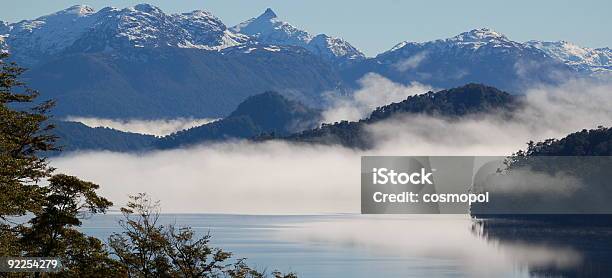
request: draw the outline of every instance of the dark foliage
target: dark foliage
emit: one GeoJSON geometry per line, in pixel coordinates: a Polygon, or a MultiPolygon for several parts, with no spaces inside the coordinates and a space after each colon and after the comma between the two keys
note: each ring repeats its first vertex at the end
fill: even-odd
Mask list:
{"type": "Polygon", "coordinates": [[[528,149],[517,152],[516,156],[612,156],[612,128],[598,127],[600,128],[588,130],[584,129],[581,131],[570,134],[561,139],[548,139],[544,141],[536,143],[532,141],[528,143],[528,149]]]}
{"type": "MultiPolygon", "coordinates": [[[[268,276],[263,273],[249,267],[242,260],[230,261],[232,254],[221,249],[211,247],[209,243],[211,236],[207,234],[201,237],[196,237],[194,231],[188,227],[165,226],[158,223],[159,215],[159,202],[152,201],[146,194],[142,193],[130,197],[130,202],[121,210],[125,218],[120,223],[124,232],[112,234],[109,245],[123,266],[125,266],[129,277],[225,277],[248,278],[262,278],[268,276]]],[[[274,277],[292,278],[297,276],[291,273],[285,274],[277,272],[271,272],[274,277]]]]}
{"type": "Polygon", "coordinates": [[[489,203],[472,204],[471,211],[476,214],[505,213],[530,214],[539,213],[543,214],[560,213],[609,214],[612,210],[609,199],[612,194],[612,187],[610,187],[610,169],[612,169],[612,128],[599,127],[591,130],[584,130],[570,134],[561,139],[548,139],[537,143],[529,142],[526,150],[522,150],[506,158],[504,162],[505,166],[500,168],[497,173],[474,187],[496,192],[489,203]],[[534,190],[520,189],[527,184],[534,190]],[[498,183],[494,181],[505,179],[510,182],[498,183]],[[510,189],[514,186],[518,187],[516,191],[510,189]],[[504,190],[495,190],[503,187],[507,188],[504,190]],[[547,190],[538,189],[543,187],[547,190]]]}
{"type": "Polygon", "coordinates": [[[485,113],[491,112],[497,110],[502,110],[511,111],[519,104],[516,97],[492,87],[473,83],[461,87],[435,92],[429,92],[424,94],[412,96],[401,102],[394,103],[375,109],[367,121],[372,122],[388,118],[401,113],[416,113],[436,116],[455,117],[459,117],[470,114],[485,113]]]}
{"type": "MultiPolygon", "coordinates": [[[[64,151],[89,150],[104,150],[122,152],[127,152],[142,151],[151,148],[152,142],[156,140],[155,136],[120,131],[113,129],[101,127],[92,128],[77,122],[55,121],[56,127],[53,132],[58,138],[57,145],[64,151]]],[[[59,154],[51,152],[50,155],[59,154]]]]}
{"type": "Polygon", "coordinates": [[[49,167],[46,157],[37,156],[40,152],[56,150],[55,143],[56,137],[50,133],[54,126],[45,122],[48,118],[47,112],[53,106],[53,102],[47,102],[37,105],[31,104],[40,94],[28,87],[19,80],[25,69],[19,67],[15,64],[5,62],[8,56],[0,53],[0,218],[7,216],[19,216],[38,207],[35,202],[40,193],[37,182],[49,176],[53,169],[49,167]],[[14,105],[19,105],[22,109],[14,109],[14,105]]]}
{"type": "Polygon", "coordinates": [[[368,118],[355,122],[344,121],[331,124],[325,124],[318,128],[283,137],[274,135],[262,136],[258,139],[262,140],[269,139],[281,139],[299,142],[331,144],[338,144],[348,147],[366,149],[372,147],[372,143],[365,129],[367,125],[386,119],[402,115],[419,114],[432,115],[446,117],[451,119],[469,115],[489,113],[508,113],[520,106],[520,99],[498,89],[480,84],[469,84],[464,86],[452,89],[412,96],[401,102],[387,105],[376,109],[368,118]]]}

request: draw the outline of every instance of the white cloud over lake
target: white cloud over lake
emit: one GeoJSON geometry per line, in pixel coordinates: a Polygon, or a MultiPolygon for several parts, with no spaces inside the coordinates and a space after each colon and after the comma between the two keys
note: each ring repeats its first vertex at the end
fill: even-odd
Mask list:
{"type": "MultiPolygon", "coordinates": [[[[165,212],[213,212],[254,214],[263,213],[289,214],[296,213],[318,213],[359,212],[360,198],[360,155],[508,155],[524,148],[529,140],[539,141],[549,138],[560,138],[570,133],[612,123],[612,88],[610,84],[592,83],[582,80],[572,80],[560,86],[541,86],[530,90],[525,98],[526,106],[509,117],[494,115],[468,117],[458,120],[453,120],[424,116],[405,116],[370,125],[368,129],[376,147],[367,151],[352,150],[337,146],[316,146],[276,142],[255,143],[235,142],[137,154],[101,152],[72,153],[53,159],[52,164],[58,171],[78,176],[101,185],[103,194],[119,205],[124,204],[129,193],[148,192],[161,201],[165,212]]],[[[384,87],[391,84],[383,80],[384,87]]]]}

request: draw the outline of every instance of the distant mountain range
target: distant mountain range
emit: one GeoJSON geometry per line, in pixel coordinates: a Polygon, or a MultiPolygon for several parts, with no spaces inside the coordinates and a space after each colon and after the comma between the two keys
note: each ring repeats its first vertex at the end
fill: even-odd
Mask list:
{"type": "Polygon", "coordinates": [[[324,59],[336,62],[347,60],[359,60],[366,57],[361,52],[344,40],[322,34],[314,36],[278,19],[275,13],[270,8],[259,16],[228,29],[224,23],[209,12],[200,10],[179,14],[166,14],[157,7],[147,4],[141,4],[123,9],[109,7],[96,11],[89,6],[77,5],[61,11],[32,20],[25,20],[11,24],[0,22],[0,33],[8,46],[8,51],[23,65],[32,66],[45,61],[48,57],[59,54],[76,53],[108,52],[133,48],[149,48],[164,47],[191,48],[217,51],[240,45],[263,44],[298,46],[303,47],[324,59]]]}
{"type": "Polygon", "coordinates": [[[19,64],[30,68],[26,75],[29,85],[43,92],[43,98],[54,98],[59,102],[54,112],[57,116],[89,116],[112,118],[224,117],[246,97],[255,93],[274,90],[314,106],[320,102],[320,94],[325,91],[342,91],[344,86],[338,73],[326,59],[299,46],[266,44],[246,35],[232,32],[217,18],[205,11],[168,15],[152,5],[143,4],[123,9],[107,8],[96,11],[86,6],[77,6],[32,20],[26,20],[4,26],[2,38],[5,48],[19,64]]]}
{"type": "Polygon", "coordinates": [[[552,45],[569,45],[565,43],[543,42],[532,41],[525,43],[513,41],[502,34],[486,28],[465,32],[451,38],[425,42],[401,42],[390,50],[342,70],[343,78],[349,82],[356,80],[368,72],[375,72],[396,82],[406,84],[415,81],[443,88],[453,87],[472,82],[489,84],[513,92],[520,92],[533,85],[541,83],[554,84],[571,77],[588,76],[595,72],[612,74],[612,52],[607,48],[597,49],[562,47],[552,47],[552,45]]]}
{"type": "Polygon", "coordinates": [[[270,8],[259,16],[229,28],[218,18],[206,11],[195,11],[179,14],[167,14],[155,6],[142,4],[122,9],[108,7],[97,11],[87,6],[80,5],[32,20],[25,20],[10,24],[0,21],[0,50],[10,52],[12,60],[30,68],[27,74],[29,84],[43,93],[43,98],[52,98],[58,101],[56,116],[91,116],[107,118],[120,118],[225,117],[245,98],[258,92],[275,91],[313,107],[321,105],[321,96],[324,92],[349,93],[358,86],[358,80],[366,73],[374,72],[403,85],[415,81],[441,88],[450,88],[473,82],[489,84],[515,94],[536,83],[555,83],[577,76],[608,76],[612,73],[611,48],[588,49],[565,42],[516,42],[497,32],[486,28],[471,30],[451,38],[425,42],[403,42],[375,57],[368,58],[347,41],[324,34],[313,35],[282,20],[270,8]]]}

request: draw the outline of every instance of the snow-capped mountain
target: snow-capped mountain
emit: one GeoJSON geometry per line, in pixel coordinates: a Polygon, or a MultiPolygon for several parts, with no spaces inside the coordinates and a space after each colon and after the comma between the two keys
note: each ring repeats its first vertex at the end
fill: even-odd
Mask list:
{"type": "Polygon", "coordinates": [[[612,49],[608,48],[597,48],[597,49],[581,47],[572,43],[564,41],[549,42],[532,40],[525,43],[537,48],[545,52],[552,57],[572,67],[582,71],[587,71],[595,73],[602,72],[612,72],[612,49]]]}
{"type": "Polygon", "coordinates": [[[13,54],[14,58],[30,66],[50,55],[54,55],[64,51],[75,52],[112,51],[120,48],[151,47],[164,47],[164,46],[213,50],[218,50],[244,43],[248,40],[247,36],[233,33],[217,18],[208,12],[204,11],[194,11],[189,13],[168,15],[155,6],[144,4],[140,4],[135,6],[122,9],[108,7],[96,12],[93,8],[82,5],[77,5],[55,13],[32,20],[25,20],[9,25],[10,30],[6,38],[9,50],[13,54]]]}
{"type": "Polygon", "coordinates": [[[180,14],[167,14],[157,7],[147,4],[141,4],[121,9],[109,7],[96,11],[92,8],[84,5],[76,5],[58,12],[31,20],[25,20],[11,24],[0,23],[0,49],[8,50],[16,60],[25,65],[30,66],[60,53],[73,53],[127,50],[135,48],[173,47],[184,48],[193,48],[216,51],[235,46],[260,44],[265,45],[297,46],[302,47],[334,64],[340,64],[350,61],[358,61],[366,58],[361,52],[344,40],[322,34],[314,36],[278,19],[275,13],[270,9],[260,16],[240,24],[230,29],[219,19],[207,11],[198,10],[180,14]]]}
{"type": "Polygon", "coordinates": [[[248,40],[248,37],[244,35],[231,32],[219,19],[207,11],[198,10],[188,13],[178,14],[173,16],[180,27],[187,32],[186,36],[184,39],[185,44],[179,44],[180,47],[191,47],[209,49],[214,49],[218,50],[242,44],[248,40]]]}
{"type": "Polygon", "coordinates": [[[2,21],[0,21],[0,53],[7,52],[8,50],[8,46],[5,40],[7,36],[8,38],[8,33],[10,29],[8,24],[6,22],[2,21]]]}
{"type": "Polygon", "coordinates": [[[33,64],[40,56],[56,54],[69,46],[89,29],[96,21],[95,11],[91,8],[86,6],[74,6],[64,10],[32,20],[25,20],[9,25],[10,30],[6,40],[13,58],[21,61],[29,65],[33,64]]]}
{"type": "Polygon", "coordinates": [[[83,51],[102,51],[127,47],[167,47],[196,48],[210,50],[218,50],[237,45],[249,40],[246,36],[235,34],[228,30],[222,22],[211,14],[205,11],[194,11],[189,13],[168,15],[155,6],[144,4],[140,4],[126,9],[104,8],[95,14],[102,19],[93,24],[88,32],[76,41],[72,50],[83,51]]]}
{"type": "Polygon", "coordinates": [[[19,64],[30,68],[27,74],[32,86],[59,103],[54,111],[59,115],[150,118],[169,117],[223,117],[247,96],[270,90],[294,96],[309,104],[320,103],[321,93],[327,91],[346,92],[366,74],[373,72],[399,83],[408,84],[415,81],[441,88],[450,88],[473,82],[491,85],[507,91],[519,92],[533,83],[553,83],[570,76],[610,70],[610,48],[590,49],[577,47],[568,43],[516,42],[502,34],[486,28],[471,30],[450,38],[424,42],[404,42],[373,58],[368,58],[346,41],[323,34],[312,35],[283,21],[269,8],[261,15],[230,28],[209,12],[197,11],[180,14],[167,14],[155,6],[142,4],[122,9],[108,7],[98,11],[86,6],[77,6],[35,19],[8,24],[0,21],[0,51],[8,51],[19,64]]]}
{"type": "Polygon", "coordinates": [[[233,27],[230,29],[236,33],[240,33],[255,37],[259,42],[272,44],[291,45],[306,45],[313,37],[307,32],[299,29],[286,22],[279,20],[276,14],[272,9],[268,8],[265,12],[258,17],[252,18],[233,27]]]}
{"type": "Polygon", "coordinates": [[[10,29],[8,23],[4,22],[5,21],[0,21],[0,35],[3,35],[8,34],[8,33],[10,29]]]}
{"type": "Polygon", "coordinates": [[[179,14],[168,14],[153,5],[141,4],[132,7],[120,8],[107,7],[97,11],[87,6],[78,5],[46,16],[10,24],[0,24],[0,48],[4,41],[12,59],[29,69],[26,74],[31,86],[42,92],[45,99],[55,99],[59,103],[52,112],[58,116],[90,116],[111,118],[223,117],[248,96],[271,90],[299,99],[308,104],[320,103],[321,93],[327,91],[343,91],[343,83],[335,67],[313,52],[296,45],[271,45],[228,29],[217,17],[206,11],[195,11],[179,14]]]}
{"type": "Polygon", "coordinates": [[[503,89],[517,92],[533,83],[550,83],[573,73],[574,69],[553,58],[543,51],[528,44],[518,42],[511,40],[503,34],[487,28],[481,28],[462,33],[450,38],[424,42],[401,42],[388,51],[377,56],[352,66],[343,72],[345,79],[354,80],[369,72],[378,73],[397,82],[406,83],[416,81],[442,88],[452,87],[472,82],[489,84],[503,89]]]}
{"type": "Polygon", "coordinates": [[[474,53],[483,51],[506,52],[512,49],[523,49],[528,46],[518,42],[512,41],[502,34],[487,28],[481,28],[462,33],[450,38],[424,42],[413,42],[405,41],[398,44],[388,51],[376,56],[382,58],[397,55],[405,52],[409,52],[411,49],[418,48],[440,51],[465,51],[474,53]]]}
{"type": "Polygon", "coordinates": [[[5,37],[0,35],[0,53],[4,53],[8,52],[8,46],[5,41],[5,37]]]}
{"type": "Polygon", "coordinates": [[[312,52],[326,59],[335,63],[364,60],[365,55],[345,40],[323,34],[314,36],[307,32],[299,29],[284,21],[280,20],[272,9],[268,8],[265,12],[256,18],[252,18],[231,28],[232,31],[250,36],[260,43],[278,45],[290,45],[303,47],[312,52]]]}

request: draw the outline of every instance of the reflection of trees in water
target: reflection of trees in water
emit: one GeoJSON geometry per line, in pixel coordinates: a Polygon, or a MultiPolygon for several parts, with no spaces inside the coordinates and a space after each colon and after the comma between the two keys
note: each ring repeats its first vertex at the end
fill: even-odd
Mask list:
{"type": "Polygon", "coordinates": [[[485,240],[498,243],[501,248],[507,248],[511,250],[517,246],[536,247],[544,247],[554,252],[552,254],[558,258],[545,262],[534,258],[525,261],[530,273],[535,276],[556,277],[612,277],[612,215],[523,215],[521,216],[507,216],[491,218],[474,219],[472,226],[472,232],[485,240]],[[579,260],[573,261],[566,256],[573,254],[578,254],[579,260]]]}

